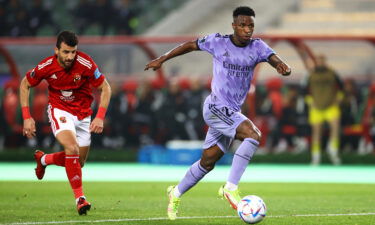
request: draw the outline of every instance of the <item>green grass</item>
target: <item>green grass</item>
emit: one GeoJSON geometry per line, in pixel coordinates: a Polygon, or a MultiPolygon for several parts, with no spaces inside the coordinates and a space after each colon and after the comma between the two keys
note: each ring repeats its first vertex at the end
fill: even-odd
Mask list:
{"type": "MultiPolygon", "coordinates": [[[[215,224],[219,225],[226,224],[244,224],[226,202],[217,198],[216,193],[221,183],[200,183],[183,196],[181,203],[179,216],[192,218],[184,218],[169,222],[166,218],[166,207],[167,203],[166,188],[170,183],[150,182],[85,182],[84,186],[88,200],[92,203],[93,207],[87,216],[78,216],[76,211],[72,192],[67,182],[50,182],[46,181],[34,182],[16,182],[0,181],[0,224],[12,224],[16,223],[23,224],[42,224],[54,222],[60,222],[66,224],[157,224],[215,224]],[[147,219],[150,218],[157,218],[153,220],[144,220],[126,221],[126,219],[147,219]],[[219,216],[229,216],[229,218],[219,218],[219,216]]],[[[331,184],[309,183],[243,183],[240,187],[243,195],[254,194],[262,197],[268,206],[267,218],[259,224],[269,225],[296,224],[300,225],[307,224],[330,224],[334,225],[341,224],[375,224],[375,214],[367,215],[347,215],[355,213],[375,213],[375,184],[331,184]],[[320,216],[313,216],[316,214],[323,214],[320,216]]]]}

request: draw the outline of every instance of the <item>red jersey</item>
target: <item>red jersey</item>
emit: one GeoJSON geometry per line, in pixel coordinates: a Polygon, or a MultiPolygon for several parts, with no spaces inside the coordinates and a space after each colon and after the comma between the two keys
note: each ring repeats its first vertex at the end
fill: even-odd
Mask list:
{"type": "Polygon", "coordinates": [[[48,82],[49,96],[49,104],[56,108],[66,111],[76,116],[81,120],[92,114],[91,104],[93,100],[92,87],[97,87],[101,85],[105,78],[101,73],[93,60],[85,53],[78,51],[70,69],[67,70],[59,65],[56,55],[48,57],[43,60],[33,69],[26,73],[27,79],[31,86],[36,86],[44,79],[48,82]]]}

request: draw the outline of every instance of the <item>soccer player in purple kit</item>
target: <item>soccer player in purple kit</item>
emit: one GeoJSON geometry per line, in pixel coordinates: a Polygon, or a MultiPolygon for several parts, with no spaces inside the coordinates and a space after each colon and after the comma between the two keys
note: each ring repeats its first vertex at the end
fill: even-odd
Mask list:
{"type": "Polygon", "coordinates": [[[219,190],[219,195],[227,199],[233,209],[237,209],[237,205],[241,198],[238,189],[238,184],[248,164],[258,147],[261,136],[259,129],[254,125],[252,121],[243,115],[240,110],[241,106],[244,102],[250,87],[254,69],[258,63],[267,62],[277,70],[281,75],[286,76],[291,75],[291,68],[278,57],[276,53],[264,42],[258,38],[252,38],[255,25],[255,11],[248,7],[242,6],[234,9],[232,27],[234,32],[230,35],[211,34],[193,41],[186,42],[171,50],[146,65],[145,70],[151,69],[156,70],[160,68],[165,61],[188,52],[199,50],[206,51],[213,56],[213,78],[211,84],[212,93],[205,100],[203,108],[203,117],[209,127],[203,147],[202,157],[190,167],[186,174],[177,186],[169,186],[167,190],[169,199],[167,213],[170,220],[176,219],[181,196],[196,184],[209,172],[214,168],[215,164],[229,149],[231,142],[235,139],[242,141],[235,153],[227,182],[219,190]]]}

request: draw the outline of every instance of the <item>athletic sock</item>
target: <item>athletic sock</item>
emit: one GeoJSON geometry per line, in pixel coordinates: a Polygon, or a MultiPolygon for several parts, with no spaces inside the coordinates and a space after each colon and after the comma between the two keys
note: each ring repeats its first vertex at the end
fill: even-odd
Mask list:
{"type": "Polygon", "coordinates": [[[79,162],[79,155],[66,155],[65,158],[65,167],[67,176],[76,199],[80,197],[80,196],[84,196],[82,188],[82,173],[81,166],[79,162]]]}
{"type": "Polygon", "coordinates": [[[180,182],[177,186],[180,196],[175,196],[178,197],[179,197],[191,188],[196,184],[209,172],[200,165],[200,160],[199,160],[193,164],[189,169],[182,180],[180,182]]]}
{"type": "Polygon", "coordinates": [[[239,182],[249,162],[256,151],[259,145],[259,142],[254,139],[250,138],[245,138],[243,142],[241,144],[236,151],[234,155],[230,172],[227,182],[228,182],[234,185],[238,185],[239,182]]]}
{"type": "Polygon", "coordinates": [[[74,200],[76,201],[76,204],[78,204],[78,202],[80,199],[81,198],[87,199],[86,198],[85,196],[80,196],[74,200]]]}
{"type": "Polygon", "coordinates": [[[338,153],[339,143],[339,142],[338,138],[332,138],[329,142],[329,153],[332,154],[336,154],[338,153]]]}
{"type": "Polygon", "coordinates": [[[63,151],[54,153],[48,154],[46,154],[42,157],[41,161],[43,166],[50,165],[65,166],[65,152],[63,151]]]}
{"type": "Polygon", "coordinates": [[[312,142],[312,154],[320,154],[321,150],[320,149],[320,142],[312,142]]]}
{"type": "Polygon", "coordinates": [[[182,194],[180,192],[178,189],[178,187],[176,186],[173,191],[173,193],[175,197],[180,198],[182,194]]]}
{"type": "Polygon", "coordinates": [[[236,185],[228,181],[226,182],[228,183],[226,183],[224,188],[228,189],[229,191],[233,191],[237,189],[238,187],[238,185],[236,185]]]}

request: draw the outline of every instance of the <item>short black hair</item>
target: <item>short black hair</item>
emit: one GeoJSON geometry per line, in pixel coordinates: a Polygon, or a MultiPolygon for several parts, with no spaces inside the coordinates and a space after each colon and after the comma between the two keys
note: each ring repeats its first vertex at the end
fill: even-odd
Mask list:
{"type": "Polygon", "coordinates": [[[69,31],[63,31],[59,33],[57,37],[57,39],[56,46],[59,50],[61,46],[62,41],[63,42],[67,45],[73,47],[77,45],[78,45],[78,39],[77,35],[73,32],[69,31]]]}
{"type": "Polygon", "coordinates": [[[239,6],[241,7],[237,7],[233,12],[233,18],[237,18],[240,15],[251,16],[255,17],[255,13],[253,9],[249,7],[245,6],[239,6]]]}

